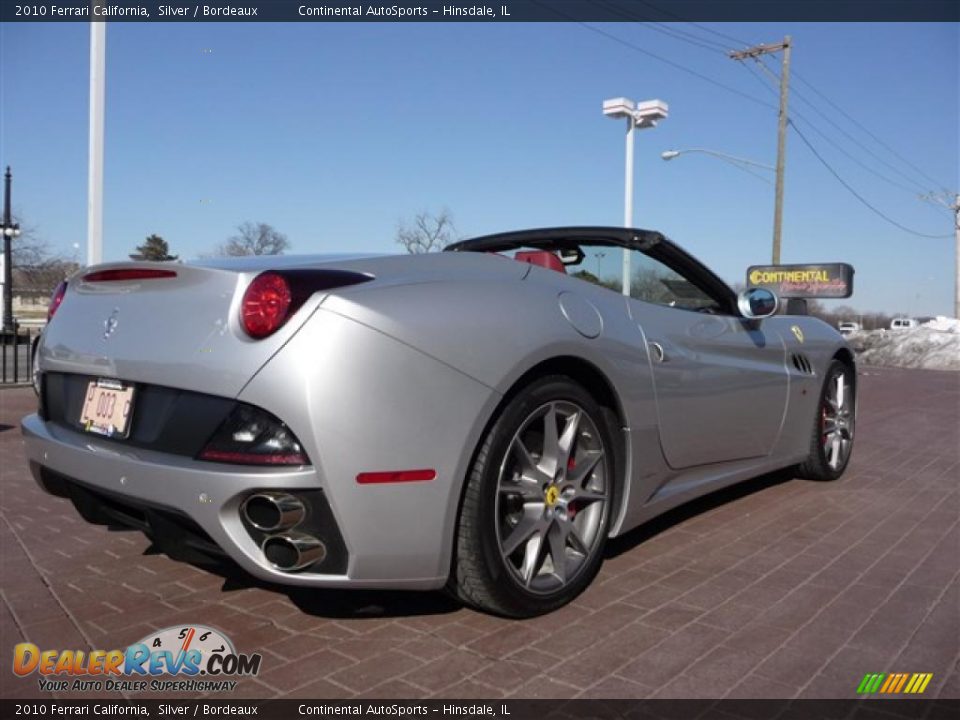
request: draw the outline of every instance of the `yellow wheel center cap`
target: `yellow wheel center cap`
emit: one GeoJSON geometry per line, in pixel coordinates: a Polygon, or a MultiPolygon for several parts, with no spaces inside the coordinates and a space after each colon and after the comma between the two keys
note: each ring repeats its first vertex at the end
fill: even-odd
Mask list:
{"type": "Polygon", "coordinates": [[[560,496],[560,492],[557,486],[552,485],[545,491],[545,501],[548,506],[552,506],[555,505],[560,496]]]}

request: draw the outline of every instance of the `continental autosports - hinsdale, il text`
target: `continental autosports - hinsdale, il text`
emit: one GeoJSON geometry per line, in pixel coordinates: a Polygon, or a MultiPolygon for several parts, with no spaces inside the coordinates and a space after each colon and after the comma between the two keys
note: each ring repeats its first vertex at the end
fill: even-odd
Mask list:
{"type": "MultiPolygon", "coordinates": [[[[340,7],[299,5],[298,14],[303,17],[381,16],[386,17],[427,17],[431,14],[427,7],[418,6],[412,7],[395,5],[389,6],[350,6],[340,7]]],[[[496,11],[490,6],[472,6],[468,7],[452,6],[443,6],[442,14],[448,16],[471,17],[496,17],[496,11]]]]}

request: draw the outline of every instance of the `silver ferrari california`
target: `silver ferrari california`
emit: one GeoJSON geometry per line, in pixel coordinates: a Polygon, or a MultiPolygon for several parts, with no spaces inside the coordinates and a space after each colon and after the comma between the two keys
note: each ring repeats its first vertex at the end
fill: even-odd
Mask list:
{"type": "Polygon", "coordinates": [[[449,589],[468,604],[502,615],[529,616],[557,609],[581,592],[599,569],[605,542],[692,498],[764,473],[792,466],[798,476],[829,481],[841,476],[849,460],[854,436],[856,376],[853,354],[837,331],[813,317],[777,315],[777,298],[766,289],[748,289],[738,296],[712,272],[657,231],[576,227],[506,233],[458,242],[441,253],[390,257],[256,257],[188,263],[118,263],[85,268],[57,290],[38,352],[39,410],[21,421],[31,470],[45,491],[70,498],[87,521],[139,528],[169,555],[193,561],[224,555],[261,580],[321,588],[449,589]]]}

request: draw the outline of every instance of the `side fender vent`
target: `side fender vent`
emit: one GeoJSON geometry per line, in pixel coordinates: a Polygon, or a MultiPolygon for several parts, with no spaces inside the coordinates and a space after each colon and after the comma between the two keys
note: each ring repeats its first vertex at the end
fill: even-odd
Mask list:
{"type": "Polygon", "coordinates": [[[802,374],[811,376],[816,375],[812,364],[807,356],[801,353],[794,353],[791,357],[793,366],[802,374]]]}

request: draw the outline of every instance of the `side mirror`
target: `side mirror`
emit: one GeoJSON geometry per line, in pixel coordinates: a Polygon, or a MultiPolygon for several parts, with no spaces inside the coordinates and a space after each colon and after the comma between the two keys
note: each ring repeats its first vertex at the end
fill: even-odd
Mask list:
{"type": "Polygon", "coordinates": [[[777,312],[779,302],[776,294],[765,288],[749,288],[740,293],[737,300],[739,310],[744,317],[750,319],[760,319],[768,317],[777,312]]]}

